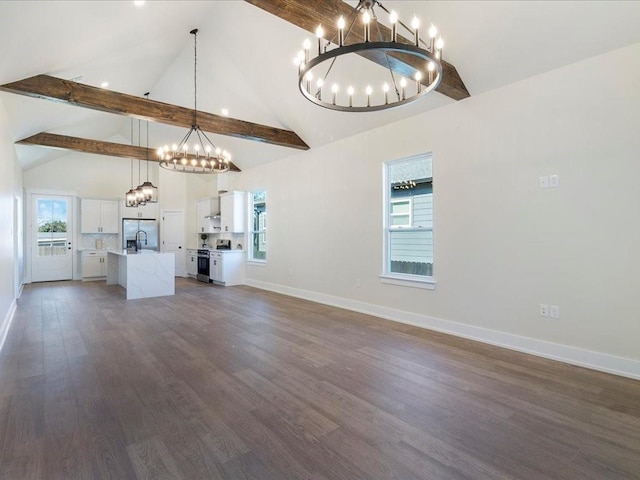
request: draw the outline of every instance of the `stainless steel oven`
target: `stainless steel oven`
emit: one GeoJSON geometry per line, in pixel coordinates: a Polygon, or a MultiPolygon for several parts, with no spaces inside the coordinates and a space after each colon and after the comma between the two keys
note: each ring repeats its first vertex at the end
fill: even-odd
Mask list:
{"type": "Polygon", "coordinates": [[[210,254],[209,250],[201,249],[197,249],[197,280],[203,282],[210,283],[210,254]]]}

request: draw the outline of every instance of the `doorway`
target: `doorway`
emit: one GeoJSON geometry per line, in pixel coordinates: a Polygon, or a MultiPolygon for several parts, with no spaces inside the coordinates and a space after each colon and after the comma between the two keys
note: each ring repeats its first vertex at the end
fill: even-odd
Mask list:
{"type": "Polygon", "coordinates": [[[70,280],[73,276],[73,257],[72,242],[74,230],[73,225],[73,201],[72,196],[31,194],[31,230],[31,282],[70,280]]]}
{"type": "Polygon", "coordinates": [[[184,220],[184,212],[181,210],[163,210],[162,215],[162,252],[168,253],[172,251],[175,255],[175,276],[186,277],[186,255],[184,247],[184,233],[185,229],[184,220]]]}

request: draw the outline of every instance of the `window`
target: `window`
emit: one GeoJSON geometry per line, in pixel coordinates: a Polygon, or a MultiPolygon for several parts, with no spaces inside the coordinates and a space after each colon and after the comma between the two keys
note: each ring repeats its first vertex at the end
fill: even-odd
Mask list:
{"type": "Polygon", "coordinates": [[[266,195],[266,191],[258,191],[250,194],[251,230],[251,246],[249,254],[249,260],[262,261],[266,261],[267,236],[266,232],[267,226],[266,195]]]}
{"type": "Polygon", "coordinates": [[[384,207],[385,221],[384,264],[382,277],[382,282],[431,288],[435,284],[433,280],[433,207],[432,160],[430,155],[421,155],[416,157],[392,161],[385,163],[385,203],[384,207]]]}

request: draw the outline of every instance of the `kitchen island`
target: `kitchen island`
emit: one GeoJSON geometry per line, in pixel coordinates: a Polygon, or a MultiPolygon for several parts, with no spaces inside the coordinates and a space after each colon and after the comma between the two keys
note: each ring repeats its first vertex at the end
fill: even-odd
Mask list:
{"type": "Polygon", "coordinates": [[[148,250],[142,250],[136,253],[124,251],[108,251],[107,272],[107,285],[120,284],[126,291],[126,299],[134,299],[175,295],[175,253],[160,253],[148,250]]]}

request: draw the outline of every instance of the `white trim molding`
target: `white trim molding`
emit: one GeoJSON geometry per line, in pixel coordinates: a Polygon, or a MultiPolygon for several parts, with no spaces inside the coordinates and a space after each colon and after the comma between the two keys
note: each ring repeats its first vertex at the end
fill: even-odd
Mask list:
{"type": "Polygon", "coordinates": [[[15,314],[17,304],[15,298],[9,307],[7,314],[4,319],[0,325],[0,351],[1,353],[9,330],[15,314]]]}
{"type": "Polygon", "coordinates": [[[435,290],[437,282],[431,277],[420,277],[416,275],[385,274],[384,274],[380,274],[379,277],[381,283],[425,289],[431,290],[435,290]]]}
{"type": "Polygon", "coordinates": [[[247,279],[246,285],[253,287],[353,311],[460,337],[574,365],[621,376],[640,380],[640,361],[551,342],[437,318],[376,305],[349,299],[251,279],[247,279]]]}

